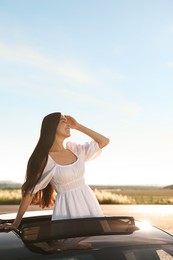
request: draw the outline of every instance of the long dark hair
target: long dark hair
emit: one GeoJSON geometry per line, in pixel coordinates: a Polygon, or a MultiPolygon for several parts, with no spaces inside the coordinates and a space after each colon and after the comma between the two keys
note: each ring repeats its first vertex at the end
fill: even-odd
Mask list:
{"type": "MultiPolygon", "coordinates": [[[[41,177],[44,169],[46,165],[48,158],[48,154],[50,149],[53,144],[55,138],[57,126],[58,126],[61,117],[61,113],[57,112],[45,116],[42,122],[40,134],[40,137],[36,146],[28,161],[26,173],[26,179],[23,185],[22,186],[22,192],[24,197],[27,192],[32,193],[35,186],[41,177]]],[[[37,192],[34,196],[32,200],[31,204],[38,204],[43,208],[52,206],[53,202],[54,202],[54,198],[53,194],[54,192],[53,188],[50,183],[44,189],[37,192]]]]}

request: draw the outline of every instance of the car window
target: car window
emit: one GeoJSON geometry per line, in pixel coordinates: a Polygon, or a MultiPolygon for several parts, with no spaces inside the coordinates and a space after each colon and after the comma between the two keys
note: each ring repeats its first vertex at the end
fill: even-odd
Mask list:
{"type": "Polygon", "coordinates": [[[173,260],[173,254],[170,255],[171,252],[169,253],[161,249],[156,251],[158,252],[157,253],[159,257],[159,259],[164,260],[173,260]]]}
{"type": "Polygon", "coordinates": [[[125,256],[127,260],[173,260],[173,248],[168,246],[165,246],[161,248],[150,247],[144,248],[146,247],[138,248],[133,248],[126,250],[123,251],[125,256]]]}

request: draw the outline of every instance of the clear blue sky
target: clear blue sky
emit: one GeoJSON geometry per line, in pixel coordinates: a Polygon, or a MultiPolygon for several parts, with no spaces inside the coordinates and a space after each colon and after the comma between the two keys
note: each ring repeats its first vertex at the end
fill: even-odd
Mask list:
{"type": "MultiPolygon", "coordinates": [[[[27,161],[38,140],[42,118],[47,114],[56,111],[60,111],[65,114],[70,114],[83,124],[108,136],[111,140],[110,145],[105,148],[100,158],[87,164],[86,179],[89,184],[134,184],[165,185],[173,183],[173,42],[173,0],[130,0],[82,0],[0,0],[0,118],[1,122],[0,149],[0,180],[9,180],[23,182],[27,161]]],[[[83,142],[89,138],[72,130],[72,141],[83,142]]]]}

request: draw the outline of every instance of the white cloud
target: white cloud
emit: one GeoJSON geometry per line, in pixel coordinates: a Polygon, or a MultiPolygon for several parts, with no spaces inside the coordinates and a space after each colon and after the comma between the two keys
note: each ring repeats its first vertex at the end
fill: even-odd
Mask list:
{"type": "Polygon", "coordinates": [[[33,49],[26,46],[14,46],[6,44],[5,44],[1,42],[0,45],[0,58],[9,62],[26,63],[40,63],[45,61],[45,59],[38,53],[33,50],[33,49]]]}
{"type": "Polygon", "coordinates": [[[173,33],[173,25],[168,28],[168,32],[173,33]]]}
{"type": "Polygon", "coordinates": [[[92,76],[87,73],[83,70],[78,68],[72,67],[74,68],[70,67],[66,66],[67,67],[63,66],[65,67],[61,66],[58,66],[56,72],[57,70],[58,75],[59,75],[67,79],[73,80],[84,83],[96,83],[96,79],[92,76]]]}
{"type": "Polygon", "coordinates": [[[166,63],[168,67],[172,69],[173,67],[173,61],[170,61],[166,63]]]}
{"type": "Polygon", "coordinates": [[[75,61],[72,65],[65,65],[63,66],[53,59],[45,56],[31,48],[32,47],[24,46],[17,46],[6,44],[0,42],[0,55],[1,61],[3,60],[11,63],[15,63],[19,64],[21,63],[34,66],[33,67],[39,68],[48,72],[50,72],[56,76],[58,76],[64,78],[65,80],[69,79],[75,81],[83,83],[95,83],[96,79],[86,71],[84,70],[86,69],[79,68],[75,65],[75,61]]]}
{"type": "Polygon", "coordinates": [[[127,76],[126,75],[119,72],[118,71],[111,68],[103,68],[101,72],[109,79],[119,81],[123,81],[127,80],[127,76]]]}
{"type": "Polygon", "coordinates": [[[114,47],[112,51],[114,55],[119,56],[121,55],[121,49],[118,47],[114,47]]]}
{"type": "Polygon", "coordinates": [[[137,104],[132,102],[125,102],[116,107],[116,111],[119,112],[123,113],[128,114],[130,115],[139,113],[141,111],[141,107],[137,104]]]}

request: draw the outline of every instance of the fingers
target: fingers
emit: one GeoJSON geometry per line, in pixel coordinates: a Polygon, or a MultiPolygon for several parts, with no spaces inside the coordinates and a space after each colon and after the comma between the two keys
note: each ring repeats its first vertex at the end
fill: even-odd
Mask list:
{"type": "Polygon", "coordinates": [[[6,224],[0,224],[0,230],[5,230],[6,228],[6,224]]]}
{"type": "Polygon", "coordinates": [[[6,230],[6,231],[14,229],[15,228],[11,225],[13,224],[6,223],[5,224],[1,224],[0,226],[0,230],[6,230]]]}
{"type": "Polygon", "coordinates": [[[78,123],[76,119],[69,115],[65,115],[66,118],[68,123],[70,126],[70,128],[75,129],[76,129],[76,128],[78,124],[78,123]]]}
{"type": "Polygon", "coordinates": [[[77,120],[73,117],[69,115],[65,115],[66,118],[68,122],[75,123],[77,123],[77,120]]]}
{"type": "Polygon", "coordinates": [[[68,123],[71,125],[75,124],[75,119],[72,117],[68,115],[65,115],[65,119],[66,118],[68,123]]]}
{"type": "Polygon", "coordinates": [[[74,118],[73,117],[69,115],[65,115],[65,118],[68,120],[74,120],[74,118]]]}

